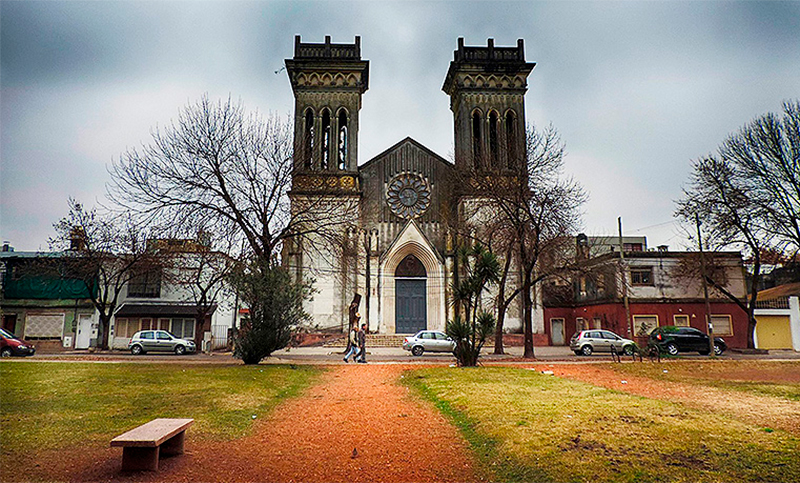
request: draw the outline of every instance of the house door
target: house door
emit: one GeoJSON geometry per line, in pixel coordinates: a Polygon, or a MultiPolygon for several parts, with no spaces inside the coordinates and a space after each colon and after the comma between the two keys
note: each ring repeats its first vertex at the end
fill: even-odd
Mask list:
{"type": "Polygon", "coordinates": [[[75,349],[88,349],[90,346],[90,342],[92,338],[97,338],[97,328],[95,324],[93,324],[92,315],[88,314],[81,314],[78,321],[76,338],[75,343],[75,349]]]}
{"type": "Polygon", "coordinates": [[[427,328],[427,276],[424,266],[414,255],[408,255],[401,261],[395,272],[395,333],[414,333],[427,328]]]}
{"type": "Polygon", "coordinates": [[[3,324],[2,328],[7,331],[13,334],[15,333],[17,318],[17,314],[10,314],[8,315],[3,315],[3,324]]]}
{"type": "Polygon", "coordinates": [[[559,319],[551,319],[551,337],[553,345],[564,345],[564,319],[557,318],[559,319]]]}

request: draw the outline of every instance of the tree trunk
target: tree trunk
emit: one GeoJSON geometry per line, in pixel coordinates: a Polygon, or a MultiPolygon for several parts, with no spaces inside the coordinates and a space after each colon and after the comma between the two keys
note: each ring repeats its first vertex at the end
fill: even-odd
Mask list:
{"type": "MultiPolygon", "coordinates": [[[[100,312],[99,320],[100,324],[101,335],[99,343],[99,348],[103,350],[109,350],[109,343],[110,321],[111,316],[103,314],[103,312],[100,312]]],[[[111,312],[109,310],[109,315],[111,312]]]]}
{"type": "MultiPolygon", "coordinates": [[[[495,331],[494,354],[498,355],[505,354],[504,350],[503,341],[503,328],[505,315],[506,311],[506,307],[500,302],[498,305],[498,316],[495,331]]],[[[500,296],[497,297],[500,299],[500,296]]]]}
{"type": "Polygon", "coordinates": [[[524,323],[524,358],[534,358],[532,320],[533,302],[531,296],[531,282],[529,274],[525,272],[522,292],[524,308],[524,323]]]}

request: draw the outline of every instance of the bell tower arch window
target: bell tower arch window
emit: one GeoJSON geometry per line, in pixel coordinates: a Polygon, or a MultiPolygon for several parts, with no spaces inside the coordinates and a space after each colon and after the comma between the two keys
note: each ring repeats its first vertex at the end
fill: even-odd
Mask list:
{"type": "Polygon", "coordinates": [[[489,150],[491,167],[494,168],[499,167],[499,162],[500,152],[499,154],[498,114],[496,111],[491,111],[489,115],[489,150]]]}
{"type": "Polygon", "coordinates": [[[329,109],[324,109],[322,115],[322,122],[321,131],[322,131],[320,164],[322,170],[327,170],[330,164],[331,133],[331,115],[329,109]]]}
{"type": "Polygon", "coordinates": [[[518,147],[517,122],[516,116],[513,110],[509,110],[506,114],[505,119],[506,136],[507,168],[511,170],[516,169],[516,167],[520,165],[520,160],[516,158],[520,155],[520,151],[518,147]]]}
{"type": "Polygon", "coordinates": [[[343,108],[339,110],[338,119],[338,169],[343,170],[347,169],[349,136],[348,129],[347,111],[343,108]]]}
{"type": "Polygon", "coordinates": [[[474,110],[472,116],[472,153],[474,166],[477,168],[482,168],[482,136],[481,131],[482,117],[480,111],[474,110]]]}
{"type": "Polygon", "coordinates": [[[303,143],[303,164],[306,169],[311,169],[313,165],[314,134],[314,113],[312,108],[306,108],[304,116],[303,143]]]}

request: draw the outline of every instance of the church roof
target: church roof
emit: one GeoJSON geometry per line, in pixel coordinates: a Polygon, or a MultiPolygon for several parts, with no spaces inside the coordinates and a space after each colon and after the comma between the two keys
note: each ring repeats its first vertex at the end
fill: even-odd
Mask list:
{"type": "Polygon", "coordinates": [[[450,168],[451,168],[455,165],[448,161],[417,141],[410,137],[407,137],[397,143],[374,157],[359,167],[359,171],[360,171],[378,162],[389,154],[397,150],[406,145],[411,145],[421,150],[436,160],[450,168]]]}

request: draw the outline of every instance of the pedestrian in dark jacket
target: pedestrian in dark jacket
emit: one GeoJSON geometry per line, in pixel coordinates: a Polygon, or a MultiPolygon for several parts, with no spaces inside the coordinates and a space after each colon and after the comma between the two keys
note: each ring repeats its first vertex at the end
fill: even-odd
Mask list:
{"type": "Polygon", "coordinates": [[[367,363],[365,356],[366,352],[365,348],[366,340],[366,335],[367,329],[366,324],[362,324],[361,329],[358,333],[358,342],[360,354],[360,358],[358,360],[359,363],[367,363]]]}

